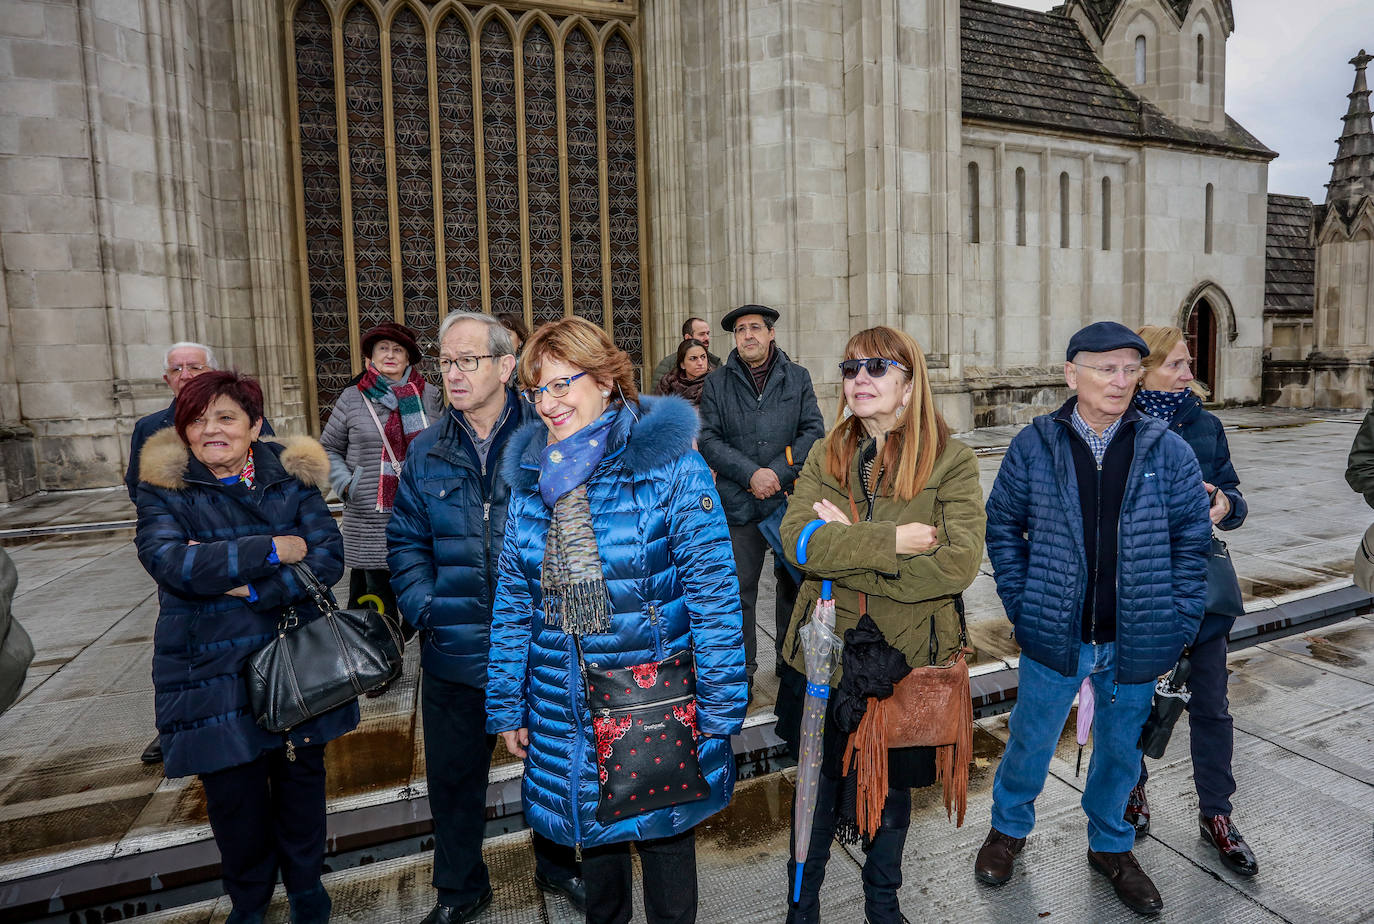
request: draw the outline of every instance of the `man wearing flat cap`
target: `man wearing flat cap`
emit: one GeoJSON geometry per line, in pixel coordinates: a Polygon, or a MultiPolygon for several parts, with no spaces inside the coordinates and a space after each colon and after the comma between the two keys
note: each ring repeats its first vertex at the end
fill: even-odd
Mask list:
{"type": "MultiPolygon", "coordinates": [[[[751,683],[757,667],[756,608],[758,588],[767,541],[758,527],[784,504],[813,444],[824,436],[825,428],[809,373],[776,347],[774,327],[780,312],[763,305],[744,305],[726,314],[721,326],[734,336],[735,346],[722,366],[707,376],[699,407],[702,423],[699,444],[701,454],[717,475],[717,486],[728,524],[740,587],[747,671],[751,683]]],[[[798,589],[784,568],[776,568],[774,663],[779,663],[777,651],[791,617],[798,589]]]]}
{"type": "Polygon", "coordinates": [[[1097,322],[1077,332],[1069,342],[1064,370],[1068,387],[1076,392],[1056,413],[1041,416],[1012,440],[988,499],[987,548],[999,594],[1021,650],[1018,698],[1009,722],[1009,739],[994,781],[992,827],[974,862],[977,879],[992,886],[1006,883],[1035,820],[1035,800],[1043,788],[1058,740],[1079,687],[1090,679],[1095,705],[1092,755],[1081,805],[1088,819],[1088,866],[1106,876],[1119,898],[1137,914],[1157,914],[1162,908],[1161,896],[1133,856],[1134,828],[1122,819],[1128,796],[1140,773],[1139,735],[1150,709],[1155,679],[1170,670],[1197,632],[1205,604],[1206,558],[1211,533],[1208,498],[1196,458],[1186,442],[1157,419],[1139,413],[1131,403],[1148,347],[1133,331],[1115,322],[1097,322]]]}

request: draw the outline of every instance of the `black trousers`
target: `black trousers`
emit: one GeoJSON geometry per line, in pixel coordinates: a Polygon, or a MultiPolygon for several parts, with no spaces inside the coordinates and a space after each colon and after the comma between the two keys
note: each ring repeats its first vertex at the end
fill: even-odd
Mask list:
{"type": "Polygon", "coordinates": [[[643,878],[643,900],[648,924],[695,924],[698,903],[694,829],[681,834],[661,839],[617,843],[583,850],[582,873],[586,887],[588,924],[625,924],[631,920],[633,911],[632,890],[633,878],[630,848],[632,842],[639,855],[643,878]]]}
{"type": "MultiPolygon", "coordinates": [[[[421,702],[429,798],[434,825],[435,845],[432,880],[441,905],[458,906],[474,902],[490,888],[489,872],[481,854],[485,823],[485,806],[491,757],[497,736],[485,734],[485,691],[423,672],[421,684],[421,702]]],[[[564,881],[577,874],[572,849],[534,835],[535,869],[545,878],[564,881]]]]}
{"type": "Polygon", "coordinates": [[[208,816],[221,857],[221,878],[235,909],[247,914],[264,908],[270,900],[279,872],[289,894],[307,892],[320,884],[326,841],[324,744],[295,748],[295,761],[287,760],[285,747],[266,752],[252,762],[199,776],[206,796],[208,816]]]}
{"type": "MultiPolygon", "coordinates": [[[[740,590],[747,672],[751,679],[757,668],[757,649],[756,610],[759,581],[768,544],[755,522],[742,525],[728,527],[734,555],[740,590]]],[[[778,659],[783,638],[789,625],[798,590],[785,568],[778,565],[775,569],[775,627],[774,658],[778,659]]]]}
{"type": "MultiPolygon", "coordinates": [[[[1227,654],[1227,637],[1223,634],[1194,648],[1190,660],[1192,668],[1188,683],[1192,696],[1186,707],[1188,713],[1193,774],[1201,813],[1208,816],[1229,815],[1232,811],[1231,796],[1237,791],[1232,766],[1234,739],[1233,719],[1229,712],[1227,654]]],[[[1149,775],[1142,757],[1139,785],[1144,785],[1149,775]]]]}

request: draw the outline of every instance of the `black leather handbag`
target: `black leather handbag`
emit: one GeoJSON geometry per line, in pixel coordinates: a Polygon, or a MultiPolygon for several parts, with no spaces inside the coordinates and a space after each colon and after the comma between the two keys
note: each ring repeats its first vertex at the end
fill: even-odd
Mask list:
{"type": "Polygon", "coordinates": [[[281,733],[394,680],[402,669],[403,640],[398,628],[384,615],[368,607],[357,609],[339,609],[330,590],[322,585],[306,564],[298,563],[290,566],[309,592],[318,616],[303,618],[304,605],[287,606],[278,628],[278,636],[249,658],[244,668],[251,711],[258,725],[271,733],[281,733]]]}
{"type": "Polygon", "coordinates": [[[1205,612],[1237,619],[1244,614],[1243,597],[1227,544],[1213,534],[1207,562],[1207,579],[1205,612]]]}
{"type": "Polygon", "coordinates": [[[597,810],[598,823],[607,824],[667,806],[700,800],[709,796],[709,787],[702,774],[698,759],[694,660],[690,650],[669,655],[665,660],[612,669],[582,660],[582,667],[595,738],[600,791],[597,810]]]}

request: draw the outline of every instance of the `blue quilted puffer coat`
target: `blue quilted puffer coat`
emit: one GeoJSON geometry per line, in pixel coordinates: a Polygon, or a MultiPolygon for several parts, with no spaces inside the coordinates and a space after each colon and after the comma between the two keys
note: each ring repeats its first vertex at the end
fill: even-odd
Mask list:
{"type": "MultiPolygon", "coordinates": [[[[1196,457],[1187,444],[1160,421],[1130,409],[1136,444],[1119,517],[1116,683],[1149,683],[1172,668],[1183,647],[1195,638],[1205,603],[1206,561],[1211,532],[1207,497],[1196,457]]],[[[986,551],[995,570],[996,587],[1023,654],[1067,676],[1074,673],[1078,660],[1087,569],[1079,496],[1069,440],[1079,439],[1069,420],[1075,397],[1055,414],[1039,416],[1013,439],[988,498],[986,551]]]]}
{"type": "Polygon", "coordinates": [[[733,794],[735,767],[729,736],[740,731],[748,703],[739,594],[728,531],[709,469],[691,444],[698,424],[695,410],[680,397],[644,398],[637,412],[623,407],[612,426],[606,455],[587,483],[592,520],[613,610],[610,634],[582,636],[585,658],[614,667],[644,663],[689,646],[694,651],[697,676],[697,718],[700,731],[699,760],[711,792],[707,799],[666,808],[604,826],[596,822],[598,783],[592,727],[572,636],[544,622],[540,579],[550,512],[538,492],[539,462],[548,432],[541,422],[522,428],[504,461],[512,491],[492,627],[487,700],[489,733],[528,728],[530,739],[523,777],[524,816],[536,831],[562,844],[583,846],[662,837],[684,832],[727,805],[733,794]]]}
{"type": "Polygon", "coordinates": [[[506,407],[494,433],[485,466],[480,463],[469,433],[450,410],[413,440],[409,447],[387,532],[390,580],[403,616],[423,632],[422,669],[452,682],[483,688],[487,677],[488,633],[496,583],[496,565],[506,521],[509,487],[499,461],[522,424],[535,416],[513,391],[506,390],[506,407]]]}
{"type": "MultiPolygon", "coordinates": [[[[166,428],[149,437],[140,455],[136,544],[140,561],[158,583],[160,609],[155,630],[153,664],[156,721],[164,752],[164,771],[168,777],[207,773],[250,762],[265,750],[282,747],[286,738],[298,745],[325,743],[355,728],[360,717],[357,702],[335,709],[282,735],[261,730],[249,712],[246,683],[240,672],[248,658],[273,638],[284,607],[309,602],[310,597],[289,568],[268,562],[273,535],[299,535],[309,547],[304,561],[327,587],[337,582],[343,571],[342,538],[320,492],[328,477],[328,459],[319,443],[308,437],[290,437],[281,442],[254,442],[255,487],[222,484],[191,454],[174,429],[166,428]],[[224,593],[245,583],[258,592],[256,602],[224,593]]],[[[311,605],[299,614],[318,613],[311,605]]]]}

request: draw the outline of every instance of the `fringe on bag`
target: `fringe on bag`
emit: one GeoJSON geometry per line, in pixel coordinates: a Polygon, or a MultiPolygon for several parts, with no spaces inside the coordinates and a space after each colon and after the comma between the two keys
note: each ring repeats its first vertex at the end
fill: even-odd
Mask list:
{"type": "MultiPolygon", "coordinates": [[[[845,751],[843,774],[848,775],[852,762],[857,768],[858,784],[855,815],[859,832],[866,841],[871,841],[880,826],[882,812],[888,792],[887,712],[892,706],[891,700],[870,698],[867,709],[858,729],[850,735],[845,751]]],[[[969,767],[972,757],[972,705],[970,697],[960,698],[959,730],[955,742],[935,747],[936,780],[941,782],[947,817],[953,820],[957,808],[957,826],[961,827],[966,813],[969,767]]]]}

